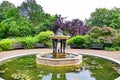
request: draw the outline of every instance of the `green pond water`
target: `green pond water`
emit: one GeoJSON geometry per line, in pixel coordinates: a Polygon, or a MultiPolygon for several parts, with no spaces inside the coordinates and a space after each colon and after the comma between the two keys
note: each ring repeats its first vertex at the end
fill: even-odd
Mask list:
{"type": "Polygon", "coordinates": [[[115,69],[120,68],[120,66],[119,65],[107,60],[100,58],[88,56],[83,56],[83,63],[77,66],[60,67],[51,67],[47,66],[39,65],[36,64],[36,59],[35,55],[28,55],[30,56],[26,56],[10,59],[5,61],[1,63],[0,68],[0,77],[6,80],[113,80],[120,76],[115,69]]]}

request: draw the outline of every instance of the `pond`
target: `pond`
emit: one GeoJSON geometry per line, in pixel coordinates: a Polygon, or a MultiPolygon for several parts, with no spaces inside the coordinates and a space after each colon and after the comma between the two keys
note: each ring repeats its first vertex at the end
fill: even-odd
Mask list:
{"type": "Polygon", "coordinates": [[[36,56],[34,55],[27,55],[29,56],[24,56],[16,58],[9,59],[1,63],[0,68],[0,77],[6,80],[113,80],[120,76],[116,70],[117,69],[119,69],[120,67],[118,64],[112,62],[101,58],[89,56],[83,56],[83,63],[77,66],[59,67],[53,67],[41,65],[37,65],[36,62],[36,56]]]}

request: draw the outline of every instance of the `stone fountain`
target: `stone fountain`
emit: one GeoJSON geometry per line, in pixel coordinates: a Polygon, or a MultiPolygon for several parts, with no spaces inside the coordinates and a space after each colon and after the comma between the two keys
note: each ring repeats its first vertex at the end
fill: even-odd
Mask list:
{"type": "Polygon", "coordinates": [[[70,39],[70,36],[65,36],[63,35],[63,31],[61,29],[61,24],[62,20],[60,21],[60,17],[56,17],[59,18],[59,19],[57,19],[60,24],[60,28],[58,28],[55,34],[56,35],[49,37],[52,39],[53,47],[53,52],[52,53],[44,54],[37,54],[36,56],[36,60],[37,64],[45,65],[50,66],[66,66],[79,65],[82,61],[82,55],[79,55],[71,53],[66,53],[65,51],[66,45],[66,41],[69,37],[70,39]]]}

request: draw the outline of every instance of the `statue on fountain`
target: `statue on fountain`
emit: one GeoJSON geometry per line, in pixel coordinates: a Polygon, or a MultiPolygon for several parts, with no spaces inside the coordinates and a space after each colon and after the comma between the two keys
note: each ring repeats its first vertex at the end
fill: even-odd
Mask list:
{"type": "Polygon", "coordinates": [[[63,19],[65,18],[60,16],[62,15],[57,15],[56,13],[55,17],[56,15],[56,22],[55,20],[56,25],[55,23],[54,28],[56,28],[56,31],[54,31],[55,35],[53,36],[51,36],[51,37],[53,41],[53,52],[54,56],[57,56],[57,58],[59,54],[59,57],[63,57],[64,56],[65,58],[65,51],[66,43],[66,39],[70,38],[68,37],[70,36],[64,36],[63,33],[62,29],[61,29],[63,25],[63,19]],[[58,49],[58,42],[60,42],[60,46],[58,49]]]}

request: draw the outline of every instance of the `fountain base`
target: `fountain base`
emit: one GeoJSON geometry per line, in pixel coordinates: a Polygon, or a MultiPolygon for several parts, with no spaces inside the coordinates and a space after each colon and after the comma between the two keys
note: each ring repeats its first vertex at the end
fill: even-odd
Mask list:
{"type": "Polygon", "coordinates": [[[82,55],[73,54],[69,53],[66,54],[62,55],[64,54],[60,55],[55,55],[57,57],[63,57],[64,55],[65,58],[55,58],[54,55],[51,54],[43,54],[45,55],[41,54],[37,54],[36,56],[36,60],[37,64],[45,65],[50,66],[66,66],[79,65],[81,62],[82,64],[82,55]],[[44,57],[47,55],[51,56],[49,57],[44,57]],[[65,57],[65,56],[66,56],[67,57],[65,57]]]}

